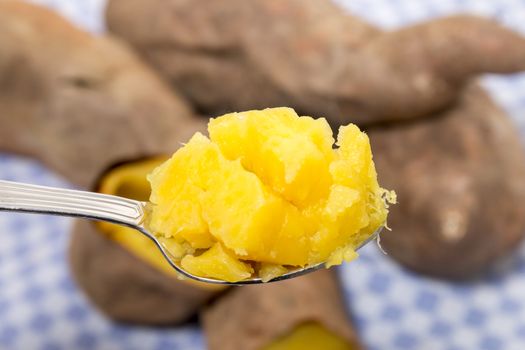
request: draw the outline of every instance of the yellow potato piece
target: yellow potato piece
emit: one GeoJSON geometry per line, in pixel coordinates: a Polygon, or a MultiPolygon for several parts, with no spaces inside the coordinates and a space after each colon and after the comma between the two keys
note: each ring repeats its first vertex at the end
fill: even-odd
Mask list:
{"type": "Polygon", "coordinates": [[[267,282],[286,273],[288,271],[284,266],[276,264],[266,263],[262,263],[258,271],[258,275],[262,280],[263,282],[267,282]]]}
{"type": "Polygon", "coordinates": [[[253,272],[253,270],[250,265],[239,261],[234,254],[226,250],[220,243],[217,243],[199,256],[187,255],[181,261],[181,265],[183,269],[192,274],[199,276],[213,278],[231,282],[242,280],[250,277],[253,272]]]}
{"type": "MultiPolygon", "coordinates": [[[[210,139],[198,132],[165,163],[156,169],[149,177],[152,189],[149,227],[157,236],[172,240],[174,252],[185,254],[210,249],[200,255],[183,257],[183,261],[201,276],[209,276],[209,267],[217,277],[212,261],[223,267],[232,260],[232,269],[239,271],[241,260],[260,263],[258,271],[265,280],[284,274],[291,267],[300,267],[326,261],[336,264],[356,258],[355,248],[386,221],[388,211],[385,197],[393,198],[392,194],[379,187],[368,137],[354,125],[341,127],[335,150],[331,130],[325,120],[299,116],[290,108],[276,108],[264,110],[229,114],[209,121],[210,139]],[[217,246],[224,249],[220,255],[217,246]]],[[[235,273],[228,278],[241,277],[241,273],[235,273]]]]}
{"type": "Polygon", "coordinates": [[[298,326],[288,334],[281,337],[262,349],[263,350],[317,350],[321,349],[326,350],[350,350],[357,349],[356,347],[350,344],[344,339],[338,336],[321,325],[314,322],[308,322],[298,326]]]}
{"type": "Polygon", "coordinates": [[[154,188],[150,200],[153,206],[149,223],[149,229],[155,232],[163,233],[164,237],[172,237],[186,239],[194,248],[208,248],[213,245],[214,239],[209,233],[207,224],[202,217],[202,209],[199,199],[207,185],[206,171],[207,167],[213,168],[217,167],[218,155],[206,147],[209,143],[206,137],[201,134],[197,133],[189,142],[198,146],[193,148],[183,147],[168,161],[154,170],[148,178],[154,188]]]}
{"type": "Polygon", "coordinates": [[[228,114],[210,121],[209,126],[210,139],[219,146],[224,155],[229,159],[239,159],[246,169],[254,173],[282,197],[296,205],[304,205],[325,193],[331,181],[328,166],[333,156],[332,147],[333,142],[331,129],[325,119],[314,120],[308,117],[299,118],[293,109],[287,108],[275,108],[261,111],[252,111],[228,114]],[[312,176],[315,172],[316,180],[312,182],[312,176]]]}

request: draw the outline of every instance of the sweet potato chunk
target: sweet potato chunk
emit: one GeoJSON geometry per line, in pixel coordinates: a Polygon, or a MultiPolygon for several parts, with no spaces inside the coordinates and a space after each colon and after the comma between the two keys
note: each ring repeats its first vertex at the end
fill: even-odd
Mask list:
{"type": "Polygon", "coordinates": [[[386,191],[379,187],[368,138],[354,124],[340,128],[336,150],[332,149],[334,141],[326,120],[299,116],[290,108],[274,108],[264,110],[229,114],[212,120],[209,125],[210,138],[198,133],[168,161],[154,171],[149,178],[152,186],[151,211],[148,227],[159,236],[172,239],[192,247],[181,263],[197,275],[234,281],[250,277],[252,270],[247,263],[264,270],[264,279],[286,272],[285,266],[300,267],[326,261],[331,265],[355,258],[354,249],[385,222],[387,213],[386,191]],[[223,266],[231,264],[232,275],[226,274],[223,266]]]}

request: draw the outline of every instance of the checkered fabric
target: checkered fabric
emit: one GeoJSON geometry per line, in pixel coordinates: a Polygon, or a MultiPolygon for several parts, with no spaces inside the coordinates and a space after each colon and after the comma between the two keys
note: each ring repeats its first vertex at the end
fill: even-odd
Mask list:
{"type": "MultiPolygon", "coordinates": [[[[373,244],[361,251],[360,259],[339,269],[349,307],[362,340],[368,348],[378,350],[471,350],[520,350],[525,349],[525,246],[518,247],[516,253],[496,267],[482,279],[470,284],[452,284],[415,275],[404,270],[377,249],[373,244]]],[[[2,239],[0,246],[0,349],[58,349],[205,349],[205,343],[198,326],[187,326],[175,329],[156,329],[118,325],[107,320],[93,308],[72,281],[68,268],[66,251],[71,220],[63,218],[0,213],[0,224],[2,239]]],[[[486,1],[481,0],[335,0],[346,10],[360,15],[381,27],[390,29],[437,16],[461,12],[474,13],[496,18],[506,25],[525,34],[525,2],[521,0],[486,1]]],[[[515,75],[510,77],[485,77],[484,82],[495,98],[508,110],[525,137],[525,75],[515,75]]],[[[71,186],[33,160],[0,153],[0,178],[51,186],[71,186]]],[[[104,32],[103,18],[104,0],[33,0],[58,11],[82,27],[93,32],[104,32]]]]}

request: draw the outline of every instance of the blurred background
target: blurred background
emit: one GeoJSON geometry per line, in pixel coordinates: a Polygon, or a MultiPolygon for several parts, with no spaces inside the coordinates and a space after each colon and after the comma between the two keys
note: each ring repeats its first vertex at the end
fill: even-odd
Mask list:
{"type": "MultiPolygon", "coordinates": [[[[407,108],[407,117],[397,108],[396,93],[385,105],[392,113],[365,108],[390,91],[367,94],[357,94],[358,106],[347,110],[360,111],[363,119],[334,120],[329,118],[334,109],[308,108],[312,104],[322,104],[327,93],[344,100],[343,93],[314,85],[302,89],[284,84],[267,101],[285,103],[316,115],[326,115],[333,124],[355,121],[369,131],[374,145],[378,143],[378,170],[400,169],[400,178],[385,178],[385,187],[401,188],[400,205],[385,245],[386,255],[373,243],[360,251],[360,259],[337,269],[343,295],[339,305],[349,315],[348,328],[353,329],[363,349],[389,350],[400,349],[450,350],[457,349],[525,349],[525,246],[520,242],[525,230],[521,217],[525,158],[520,144],[504,141],[525,138],[525,74],[525,40],[525,2],[518,0],[485,1],[481,0],[334,0],[336,5],[317,14],[315,4],[310,12],[293,12],[290,18],[317,18],[306,23],[326,23],[330,30],[315,32],[330,42],[349,37],[377,39],[382,33],[356,34],[376,31],[356,24],[346,26],[329,16],[354,15],[378,30],[392,31],[436,18],[462,13],[493,19],[509,30],[476,24],[443,23],[421,36],[394,37],[388,49],[368,52],[366,57],[395,56],[397,43],[402,54],[385,65],[396,72],[385,76],[385,82],[397,78],[409,85],[414,75],[404,67],[429,65],[428,85],[438,101],[407,108]],[[467,210],[460,206],[444,223],[429,214],[415,221],[414,216],[429,197],[410,196],[411,175],[446,177],[447,171],[424,168],[431,165],[457,167],[462,176],[445,178],[452,188],[468,183],[451,197],[450,207],[469,194],[467,210]],[[407,151],[429,136],[449,131],[443,125],[457,126],[460,147],[447,149],[443,140],[422,155],[407,151]],[[426,46],[441,30],[448,35],[442,42],[452,42],[450,60],[441,62],[435,53],[449,50],[444,43],[426,46]],[[471,92],[468,82],[477,76],[495,103],[471,92]],[[422,46],[430,56],[420,59],[413,56],[422,46]],[[448,122],[464,113],[467,125],[448,122]],[[408,138],[415,141],[404,148],[392,146],[408,138]],[[396,129],[389,144],[373,138],[390,138],[390,128],[396,129]],[[407,160],[393,162],[406,150],[407,160]],[[480,62],[464,69],[472,59],[480,62]],[[389,149],[397,149],[391,159],[389,149]],[[475,223],[486,223],[486,230],[475,223]]],[[[242,87],[242,72],[237,75],[229,68],[215,78],[216,67],[235,67],[240,50],[228,53],[233,32],[242,31],[242,21],[227,32],[201,29],[214,17],[197,8],[184,17],[187,1],[115,1],[108,30],[105,0],[39,0],[31,1],[63,16],[81,30],[102,38],[110,31],[127,44],[94,42],[81,35],[64,35],[65,27],[24,11],[12,10],[0,0],[0,52],[0,114],[0,139],[0,179],[71,188],[98,188],[108,166],[129,158],[167,153],[194,131],[202,128],[202,122],[191,119],[194,114],[209,116],[250,106],[251,95],[238,91],[246,101],[237,106],[220,99],[226,95],[207,96],[230,81],[213,81],[232,74],[232,87],[242,87]],[[153,144],[143,141],[128,145],[123,139],[146,128],[143,114],[153,119],[152,135],[165,143],[153,144]],[[42,33],[22,43],[25,21],[42,33]],[[170,134],[172,113],[187,132],[170,134]],[[162,15],[164,4],[170,11],[180,6],[182,12],[171,19],[162,15]],[[66,78],[68,89],[54,85],[66,78]],[[206,61],[200,54],[208,54],[218,62],[206,61]],[[199,40],[210,44],[201,49],[199,40]]],[[[0,349],[229,349],[234,347],[206,346],[209,328],[203,332],[197,309],[217,302],[222,296],[205,297],[181,319],[146,320],[111,307],[119,298],[118,289],[102,291],[89,284],[106,283],[91,276],[98,271],[76,267],[73,277],[70,260],[91,243],[78,240],[75,251],[69,248],[73,223],[72,219],[1,213],[0,226],[3,231],[0,247],[0,349]]],[[[269,36],[261,39],[261,48],[275,47],[271,61],[260,63],[269,75],[282,57],[292,60],[287,46],[269,36]]],[[[330,67],[339,60],[332,61],[305,63],[298,76],[318,72],[318,65],[330,67]]],[[[281,82],[277,77],[271,83],[253,78],[262,91],[281,82]]],[[[109,271],[113,269],[111,255],[98,250],[109,271]]],[[[374,78],[373,65],[363,68],[364,82],[374,78]]],[[[352,55],[367,46],[348,42],[352,55]]],[[[310,32],[298,28],[295,38],[298,42],[310,32]]],[[[241,322],[234,313],[222,322],[241,322]]],[[[103,277],[125,282],[117,273],[103,277]]],[[[97,248],[85,259],[97,259],[97,248]]],[[[242,333],[227,335],[233,337],[253,337],[242,333]]],[[[221,7],[228,13],[228,0],[221,7]]],[[[147,285],[141,292],[148,299],[147,285]]],[[[423,101],[426,94],[412,98],[423,101]]],[[[307,317],[299,322],[318,320],[307,317]]]]}

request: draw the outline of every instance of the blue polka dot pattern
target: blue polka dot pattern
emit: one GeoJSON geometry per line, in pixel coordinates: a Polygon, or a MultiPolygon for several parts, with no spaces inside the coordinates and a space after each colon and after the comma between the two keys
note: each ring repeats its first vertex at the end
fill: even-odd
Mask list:
{"type": "Polygon", "coordinates": [[[400,332],[395,335],[393,342],[393,344],[396,348],[403,349],[413,349],[417,348],[417,338],[413,335],[409,333],[400,332]]]}
{"type": "Polygon", "coordinates": [[[415,303],[416,308],[417,308],[423,311],[429,312],[433,312],[439,304],[439,300],[438,296],[434,293],[424,290],[423,290],[416,296],[415,303]]]}

